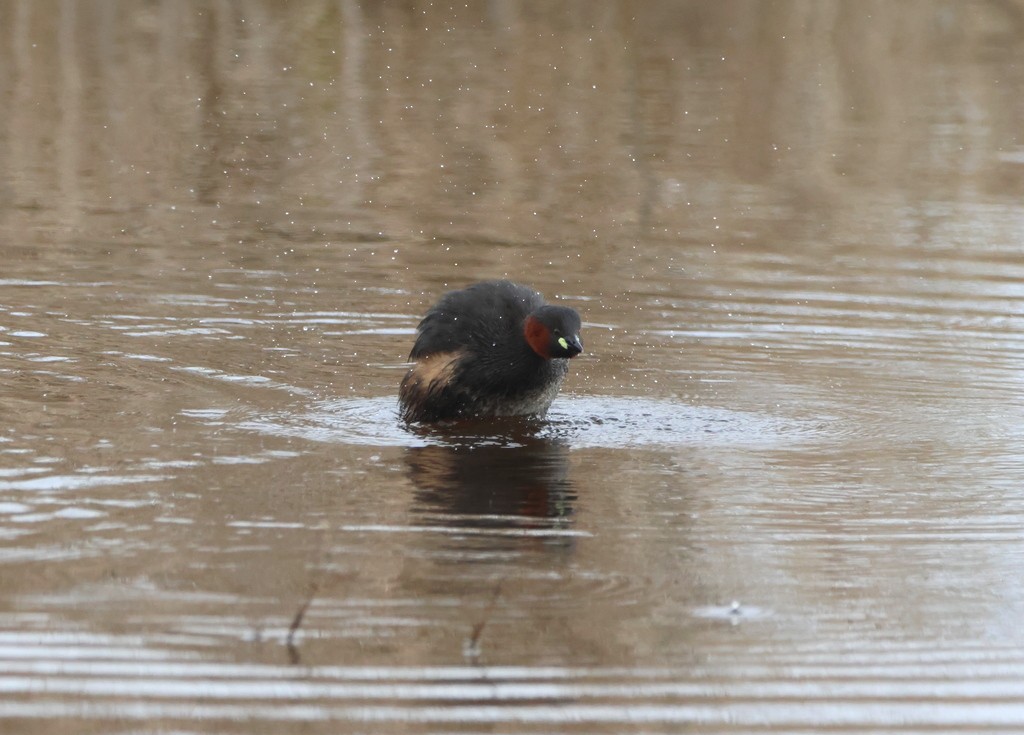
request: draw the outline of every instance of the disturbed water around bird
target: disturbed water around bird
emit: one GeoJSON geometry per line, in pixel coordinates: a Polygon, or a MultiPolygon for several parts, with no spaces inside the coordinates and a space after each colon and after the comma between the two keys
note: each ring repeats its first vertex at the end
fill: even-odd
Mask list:
{"type": "Polygon", "coordinates": [[[519,2],[454,8],[341,2],[105,5],[7,3],[0,13],[0,412],[0,730],[6,733],[553,732],[1018,732],[1024,729],[1024,450],[1024,259],[1021,23],[1000,4],[648,3],[629,7],[519,2]],[[399,421],[396,395],[418,319],[443,290],[498,276],[523,281],[582,313],[584,347],[548,417],[410,427],[399,421]]]}

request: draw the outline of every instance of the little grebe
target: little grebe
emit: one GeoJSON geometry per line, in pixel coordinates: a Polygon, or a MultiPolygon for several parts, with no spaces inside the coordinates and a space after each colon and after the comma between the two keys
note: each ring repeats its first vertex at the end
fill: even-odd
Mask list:
{"type": "Polygon", "coordinates": [[[568,371],[568,360],[583,351],[579,338],[581,323],[578,313],[570,308],[545,304],[542,295],[525,286],[502,280],[483,282],[443,295],[417,326],[417,337],[409,357],[415,363],[401,382],[399,398],[403,419],[410,422],[434,422],[461,418],[545,414],[568,371]]]}

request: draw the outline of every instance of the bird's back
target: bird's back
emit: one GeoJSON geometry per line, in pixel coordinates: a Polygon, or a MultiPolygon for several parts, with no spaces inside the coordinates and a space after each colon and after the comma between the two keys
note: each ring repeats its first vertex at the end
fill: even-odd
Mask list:
{"type": "Polygon", "coordinates": [[[519,345],[523,343],[522,326],[526,316],[544,303],[540,294],[527,287],[507,281],[489,281],[479,283],[462,290],[447,292],[429,311],[417,327],[417,338],[410,354],[412,360],[437,354],[459,351],[485,354],[496,345],[519,345]]]}

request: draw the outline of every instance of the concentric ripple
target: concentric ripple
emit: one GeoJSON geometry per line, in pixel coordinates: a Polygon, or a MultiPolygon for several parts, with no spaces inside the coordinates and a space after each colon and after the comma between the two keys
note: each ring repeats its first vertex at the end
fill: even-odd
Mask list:
{"type": "Polygon", "coordinates": [[[527,438],[560,440],[574,447],[626,448],[631,447],[663,448],[689,444],[756,447],[789,446],[820,436],[821,427],[782,416],[684,404],[667,400],[606,396],[559,398],[544,420],[502,419],[427,427],[409,427],[400,421],[394,397],[339,399],[316,404],[304,412],[268,414],[239,423],[241,428],[269,434],[325,442],[377,446],[420,446],[469,442],[507,445],[527,438]]]}

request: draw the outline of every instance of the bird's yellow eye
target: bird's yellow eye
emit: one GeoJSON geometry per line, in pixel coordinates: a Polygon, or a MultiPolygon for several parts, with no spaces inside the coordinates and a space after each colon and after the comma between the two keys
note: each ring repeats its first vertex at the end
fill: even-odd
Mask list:
{"type": "Polygon", "coordinates": [[[568,349],[568,344],[565,338],[561,336],[558,340],[558,344],[564,349],[568,349]]]}

